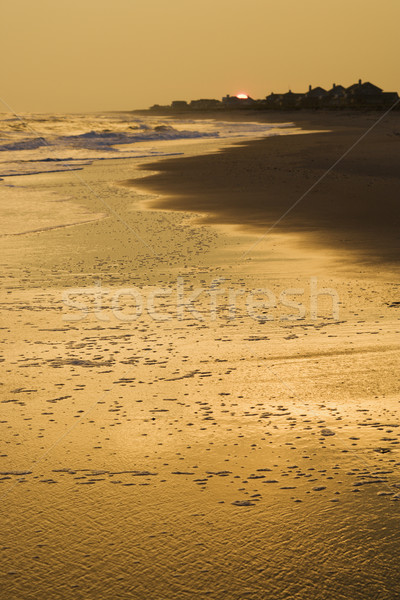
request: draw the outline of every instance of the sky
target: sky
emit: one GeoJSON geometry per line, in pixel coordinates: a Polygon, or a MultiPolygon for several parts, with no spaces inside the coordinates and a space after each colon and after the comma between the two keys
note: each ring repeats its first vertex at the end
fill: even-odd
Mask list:
{"type": "Polygon", "coordinates": [[[398,60],[398,29],[400,21],[400,0],[255,0],[1,0],[0,9],[1,34],[0,39],[0,111],[73,112],[137,109],[178,100],[205,98],[220,98],[224,95],[244,92],[255,98],[262,98],[271,92],[305,92],[309,84],[330,87],[334,83],[347,86],[360,79],[369,80],[388,91],[400,91],[398,60]]]}

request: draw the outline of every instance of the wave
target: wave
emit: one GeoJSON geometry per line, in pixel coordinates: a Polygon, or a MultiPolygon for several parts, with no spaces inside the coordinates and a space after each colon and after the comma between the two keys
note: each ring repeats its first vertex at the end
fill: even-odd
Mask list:
{"type": "MultiPolygon", "coordinates": [[[[19,161],[15,163],[4,163],[4,168],[0,165],[0,178],[32,175],[70,171],[76,171],[81,170],[95,161],[108,160],[112,157],[106,156],[96,156],[83,159],[70,157],[65,159],[61,158],[27,159],[19,161]],[[55,169],[54,163],[58,164],[55,169]]],[[[183,155],[183,152],[176,152],[172,153],[129,154],[119,156],[113,156],[112,160],[142,159],[150,158],[179,156],[183,155]]]]}
{"type": "Polygon", "coordinates": [[[54,139],[46,140],[42,138],[25,139],[0,145],[0,152],[9,151],[15,151],[34,150],[45,146],[52,147],[64,147],[81,148],[114,152],[119,151],[114,146],[138,143],[139,142],[187,139],[212,137],[214,138],[219,137],[219,132],[206,132],[183,130],[178,130],[171,126],[157,126],[153,129],[140,129],[141,133],[118,132],[108,131],[91,131],[80,134],[74,135],[61,136],[54,139]]]}
{"type": "Polygon", "coordinates": [[[6,144],[0,145],[0,152],[5,151],[15,151],[30,150],[34,150],[44,146],[52,145],[41,138],[34,138],[32,139],[28,139],[6,144]]]}
{"type": "Polygon", "coordinates": [[[115,159],[136,159],[169,155],[163,142],[197,139],[217,139],[238,138],[270,135],[271,124],[248,122],[237,123],[211,120],[200,121],[193,119],[177,120],[152,116],[137,118],[128,113],[110,114],[46,115],[29,114],[19,117],[0,116],[0,177],[4,177],[81,169],[86,165],[98,160],[115,159]]]}
{"type": "Polygon", "coordinates": [[[79,147],[115,151],[113,146],[148,141],[155,141],[187,139],[206,137],[218,137],[218,133],[191,131],[185,130],[179,131],[172,127],[168,126],[158,126],[152,130],[139,134],[135,133],[109,132],[103,132],[91,131],[83,134],[59,138],[59,142],[75,147],[79,147]]]}

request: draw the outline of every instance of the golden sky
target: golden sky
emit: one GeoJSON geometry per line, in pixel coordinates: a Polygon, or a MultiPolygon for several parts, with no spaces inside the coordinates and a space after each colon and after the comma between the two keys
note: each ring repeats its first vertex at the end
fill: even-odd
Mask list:
{"type": "MultiPolygon", "coordinates": [[[[168,103],[175,99],[212,98],[244,91],[259,99],[272,91],[305,91],[309,83],[329,88],[333,82],[347,86],[360,78],[371,81],[388,91],[400,91],[398,60],[400,0],[63,0],[1,0],[0,11],[2,30],[0,39],[1,73],[0,97],[15,111],[79,111],[145,108],[154,103],[168,103]]],[[[8,110],[0,102],[0,112],[8,110]]]]}

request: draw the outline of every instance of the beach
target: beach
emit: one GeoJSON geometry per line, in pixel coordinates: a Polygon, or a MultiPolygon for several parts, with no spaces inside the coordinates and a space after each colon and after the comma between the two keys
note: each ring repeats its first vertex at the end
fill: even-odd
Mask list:
{"type": "MultiPolygon", "coordinates": [[[[383,118],[380,113],[354,114],[305,112],[292,113],[271,111],[261,118],[278,122],[292,121],[310,133],[302,136],[278,136],[231,148],[219,153],[217,161],[214,156],[194,157],[183,162],[178,158],[163,162],[160,168],[150,164],[144,168],[158,172],[140,182],[159,195],[161,200],[154,202],[154,207],[182,210],[204,213],[204,222],[236,224],[261,235],[278,222],[279,231],[304,233],[308,241],[320,246],[340,247],[363,256],[367,262],[380,261],[397,263],[399,258],[398,169],[400,158],[400,114],[392,113],[383,118]]],[[[247,112],[247,119],[254,119],[254,114],[247,112]]]]}
{"type": "MultiPolygon", "coordinates": [[[[3,598],[179,600],[198,598],[241,600],[334,600],[395,599],[399,589],[398,504],[400,488],[398,360],[399,354],[398,214],[400,115],[387,115],[332,169],[335,164],[380,118],[375,113],[238,114],[225,119],[256,124],[243,138],[223,137],[193,135],[198,121],[215,119],[211,114],[195,116],[185,139],[172,136],[154,149],[149,138],[126,160],[101,154],[101,161],[79,148],[79,168],[4,177],[0,184],[4,222],[0,237],[2,260],[2,400],[0,456],[0,495],[2,508],[1,583],[3,598]],[[260,123],[269,123],[276,136],[259,129],[260,123]]],[[[174,115],[173,127],[179,129],[180,115],[174,115]]]]}

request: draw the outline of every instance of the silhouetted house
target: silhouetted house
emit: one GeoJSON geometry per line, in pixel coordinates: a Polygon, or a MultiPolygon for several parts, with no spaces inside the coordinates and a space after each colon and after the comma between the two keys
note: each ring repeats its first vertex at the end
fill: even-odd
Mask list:
{"type": "Polygon", "coordinates": [[[267,96],[266,97],[264,102],[266,107],[271,109],[275,109],[280,108],[282,100],[282,94],[276,94],[272,92],[272,93],[267,96]]]}
{"type": "Polygon", "coordinates": [[[299,93],[294,93],[290,90],[286,93],[281,95],[280,103],[280,107],[284,109],[292,109],[299,108],[299,106],[300,102],[303,97],[303,94],[299,93]]]}
{"type": "Polygon", "coordinates": [[[163,105],[155,104],[150,107],[150,110],[155,111],[164,112],[166,112],[171,109],[169,105],[163,105]]]}
{"type": "Polygon", "coordinates": [[[239,109],[252,107],[255,105],[255,101],[249,96],[241,97],[236,96],[232,96],[228,95],[222,98],[222,103],[226,108],[231,109],[239,109]]]}
{"type": "Polygon", "coordinates": [[[268,108],[268,107],[267,103],[265,99],[256,99],[258,100],[254,100],[254,104],[252,106],[253,109],[256,110],[264,110],[268,108]]]}
{"type": "Polygon", "coordinates": [[[219,100],[213,99],[200,99],[198,100],[194,100],[190,102],[190,108],[196,110],[212,110],[217,109],[221,107],[221,103],[219,100]]]}
{"type": "Polygon", "coordinates": [[[310,85],[307,93],[302,96],[301,103],[301,108],[322,108],[323,102],[326,97],[328,92],[323,88],[318,86],[314,88],[310,85]]]}
{"type": "Polygon", "coordinates": [[[327,91],[327,97],[331,97],[339,94],[340,95],[345,92],[346,92],[346,88],[344,86],[333,83],[332,87],[331,89],[327,91]]]}
{"type": "Polygon", "coordinates": [[[173,101],[171,104],[171,108],[175,110],[187,110],[189,107],[188,103],[185,101],[173,101]]]}
{"type": "Polygon", "coordinates": [[[349,107],[358,108],[369,108],[376,109],[384,107],[386,102],[390,101],[394,96],[387,97],[381,88],[369,82],[364,82],[364,84],[361,79],[346,90],[347,96],[347,103],[349,107]]]}
{"type": "MultiPolygon", "coordinates": [[[[383,106],[385,108],[389,108],[399,101],[399,96],[397,92],[383,92],[382,94],[383,106]]],[[[397,109],[399,109],[400,101],[398,105],[397,104],[397,109]]]]}
{"type": "MultiPolygon", "coordinates": [[[[259,103],[259,107],[270,109],[295,109],[299,108],[312,109],[370,108],[371,109],[383,109],[392,107],[399,99],[397,92],[383,92],[382,89],[369,82],[363,83],[360,79],[359,82],[351,86],[347,89],[341,85],[333,84],[332,88],[328,91],[319,86],[314,88],[310,85],[308,91],[304,94],[297,94],[290,91],[284,94],[278,94],[272,93],[259,103]]],[[[396,108],[400,109],[400,102],[396,108]]]]}
{"type": "Polygon", "coordinates": [[[347,101],[347,95],[346,88],[341,85],[337,85],[334,83],[331,89],[327,91],[326,95],[323,99],[322,103],[324,107],[331,108],[345,108],[347,101]]]}
{"type": "Polygon", "coordinates": [[[327,91],[323,88],[319,86],[313,88],[310,84],[308,92],[305,95],[310,98],[322,98],[326,96],[327,95],[327,91]]]}
{"type": "Polygon", "coordinates": [[[287,93],[281,94],[272,93],[261,100],[254,100],[245,93],[241,93],[234,96],[226,95],[221,101],[214,99],[205,99],[193,100],[189,103],[185,101],[174,100],[170,106],[153,105],[150,110],[157,111],[163,114],[173,111],[203,111],[247,109],[258,110],[294,110],[303,108],[308,109],[361,109],[382,110],[394,107],[400,111],[400,100],[397,92],[385,92],[377,86],[369,82],[365,82],[361,80],[347,88],[340,85],[333,84],[331,89],[327,90],[319,86],[313,88],[310,84],[307,93],[293,93],[290,89],[287,93]]]}
{"type": "Polygon", "coordinates": [[[347,93],[350,95],[363,97],[379,95],[383,90],[377,86],[369,82],[364,82],[364,84],[360,78],[358,83],[354,84],[347,88],[347,93]]]}

